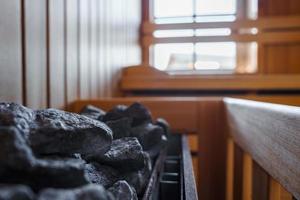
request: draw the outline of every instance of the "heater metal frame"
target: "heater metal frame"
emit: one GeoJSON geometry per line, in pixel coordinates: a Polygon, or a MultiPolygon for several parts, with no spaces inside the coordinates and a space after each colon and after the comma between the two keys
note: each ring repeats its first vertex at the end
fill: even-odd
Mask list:
{"type": "Polygon", "coordinates": [[[172,134],[169,138],[167,147],[162,150],[156,160],[149,182],[142,199],[145,200],[157,200],[172,199],[177,200],[198,200],[196,186],[193,172],[192,161],[190,151],[188,144],[187,136],[180,134],[172,134]]]}

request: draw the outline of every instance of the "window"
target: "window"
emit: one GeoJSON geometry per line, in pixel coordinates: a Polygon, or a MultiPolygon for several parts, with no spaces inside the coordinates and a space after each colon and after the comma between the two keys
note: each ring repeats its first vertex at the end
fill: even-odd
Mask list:
{"type": "Polygon", "coordinates": [[[156,29],[152,32],[153,42],[151,49],[151,64],[158,69],[174,72],[184,72],[210,74],[247,73],[251,73],[255,72],[257,67],[256,60],[257,45],[252,43],[238,43],[229,37],[233,34],[256,34],[257,30],[252,29],[242,30],[233,30],[228,27],[224,27],[221,22],[232,22],[238,19],[241,14],[247,17],[255,18],[255,14],[257,11],[257,0],[162,0],[153,0],[153,19],[152,23],[158,25],[156,29]],[[246,3],[248,8],[247,13],[237,13],[237,8],[241,2],[246,3]],[[206,24],[210,24],[212,28],[201,28],[201,23],[206,24]],[[219,23],[222,26],[218,27],[219,23]]]}

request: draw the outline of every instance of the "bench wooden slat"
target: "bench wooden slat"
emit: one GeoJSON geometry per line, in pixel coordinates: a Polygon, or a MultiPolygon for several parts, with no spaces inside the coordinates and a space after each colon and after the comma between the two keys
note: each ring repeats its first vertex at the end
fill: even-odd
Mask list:
{"type": "Polygon", "coordinates": [[[285,188],[290,192],[298,199],[300,198],[300,115],[300,108],[296,107],[273,104],[244,100],[228,98],[225,98],[224,101],[231,134],[235,142],[246,152],[266,171],[285,188]]]}

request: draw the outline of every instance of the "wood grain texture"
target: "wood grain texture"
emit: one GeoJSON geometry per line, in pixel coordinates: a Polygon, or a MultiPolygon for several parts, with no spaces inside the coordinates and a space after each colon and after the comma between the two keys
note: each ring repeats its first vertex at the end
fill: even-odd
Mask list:
{"type": "Polygon", "coordinates": [[[80,10],[79,19],[79,32],[80,30],[79,39],[79,50],[80,50],[79,54],[80,80],[80,98],[82,99],[86,99],[90,97],[90,90],[89,86],[90,87],[89,83],[90,79],[89,74],[90,76],[89,55],[90,57],[89,44],[89,11],[89,1],[85,0],[80,0],[79,6],[80,10]]]}
{"type": "Polygon", "coordinates": [[[244,199],[243,198],[243,177],[243,151],[239,146],[235,144],[234,147],[234,170],[233,189],[233,196],[234,200],[244,199]]]}
{"type": "Polygon", "coordinates": [[[138,42],[141,9],[139,0],[122,1],[118,0],[79,0],[67,0],[63,1],[55,0],[0,0],[0,37],[1,41],[0,50],[0,101],[12,101],[24,104],[33,108],[40,108],[51,107],[67,109],[66,105],[76,99],[85,99],[121,95],[118,85],[120,69],[133,63],[139,64],[141,59],[133,49],[139,49],[138,42]]]}
{"type": "Polygon", "coordinates": [[[170,75],[165,72],[163,72],[151,67],[141,66],[133,66],[124,69],[121,84],[121,89],[124,91],[141,91],[156,90],[160,91],[171,90],[238,90],[275,90],[296,89],[300,89],[300,75],[295,74],[285,75],[287,74],[259,75],[194,75],[170,75]]]}
{"type": "MultiPolygon", "coordinates": [[[[226,98],[224,99],[227,115],[229,121],[232,135],[234,139],[245,151],[249,153],[256,162],[275,179],[297,198],[300,198],[300,180],[296,177],[300,176],[300,152],[299,148],[300,140],[300,135],[298,134],[300,131],[299,121],[300,117],[300,109],[296,107],[249,101],[226,98]]],[[[253,174],[255,174],[257,170],[253,169],[253,174]]],[[[255,182],[255,175],[253,178],[253,182],[255,182]]],[[[255,189],[255,184],[252,188],[255,189]]]]}
{"type": "Polygon", "coordinates": [[[49,79],[50,83],[49,87],[49,91],[50,97],[49,96],[50,107],[63,109],[66,105],[65,82],[65,32],[64,25],[65,27],[64,5],[65,7],[64,1],[56,0],[48,1],[49,5],[49,48],[49,79]]]}
{"type": "Polygon", "coordinates": [[[206,101],[198,102],[198,115],[197,117],[198,125],[199,153],[199,175],[198,184],[199,188],[198,192],[199,198],[206,199],[210,200],[225,199],[226,167],[226,145],[227,133],[225,129],[224,117],[223,112],[223,105],[221,99],[218,98],[212,99],[207,98],[206,101]]]}
{"type": "Polygon", "coordinates": [[[23,68],[22,59],[21,22],[21,2],[18,0],[0,0],[0,36],[1,40],[0,49],[0,101],[13,101],[19,103],[23,103],[23,92],[22,77],[23,68]]]}
{"type": "Polygon", "coordinates": [[[233,196],[234,184],[233,186],[234,178],[234,142],[232,138],[228,138],[227,141],[227,150],[226,163],[227,161],[226,170],[226,200],[233,200],[233,196]]]}
{"type": "Polygon", "coordinates": [[[90,55],[91,53],[90,60],[90,72],[91,70],[90,79],[90,83],[91,91],[90,98],[95,99],[98,97],[98,90],[99,88],[98,81],[98,37],[99,35],[97,31],[98,31],[97,15],[98,9],[98,0],[90,0],[90,46],[90,55]]]}
{"type": "Polygon", "coordinates": [[[79,30],[78,24],[79,20],[79,0],[66,0],[66,56],[66,84],[67,102],[68,104],[78,99],[79,97],[79,61],[79,57],[78,59],[79,52],[78,48],[79,46],[78,41],[79,43],[79,37],[78,39],[79,34],[78,30],[79,30]]]}
{"type": "Polygon", "coordinates": [[[46,0],[34,0],[32,1],[24,1],[25,23],[25,61],[26,71],[25,69],[26,77],[25,82],[26,88],[26,106],[37,109],[40,108],[47,108],[47,82],[45,81],[47,78],[47,62],[46,31],[46,0]]]}
{"type": "Polygon", "coordinates": [[[283,188],[277,181],[272,178],[270,178],[270,180],[269,185],[270,183],[269,192],[269,200],[291,200],[293,199],[292,195],[283,188]]]}
{"type": "Polygon", "coordinates": [[[278,44],[266,45],[264,46],[265,54],[265,61],[266,73],[271,74],[280,74],[284,73],[289,74],[299,74],[300,72],[300,62],[298,57],[299,55],[300,47],[300,43],[296,43],[288,44],[278,44]],[[285,66],[287,67],[282,67],[285,66]]]}
{"type": "Polygon", "coordinates": [[[244,153],[243,156],[243,191],[242,189],[243,195],[243,200],[252,200],[253,196],[252,191],[252,183],[253,177],[252,179],[253,171],[253,164],[252,159],[250,155],[246,153],[244,153]]]}
{"type": "Polygon", "coordinates": [[[269,177],[266,171],[255,162],[253,162],[252,169],[252,180],[253,178],[252,187],[252,198],[256,200],[265,200],[269,198],[269,177]]]}

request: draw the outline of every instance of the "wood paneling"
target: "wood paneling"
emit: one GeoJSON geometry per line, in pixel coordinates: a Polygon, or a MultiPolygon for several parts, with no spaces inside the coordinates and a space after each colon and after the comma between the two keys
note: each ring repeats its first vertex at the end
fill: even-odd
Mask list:
{"type": "Polygon", "coordinates": [[[297,0],[284,0],[286,1],[278,0],[260,0],[258,1],[259,5],[259,9],[258,11],[259,16],[270,16],[289,15],[299,15],[300,11],[300,2],[297,0]]]}
{"type": "Polygon", "coordinates": [[[253,178],[252,187],[252,198],[256,200],[267,200],[269,197],[269,177],[266,171],[259,165],[255,162],[253,162],[253,166],[252,170],[253,175],[252,180],[253,178]]]}
{"type": "Polygon", "coordinates": [[[228,99],[226,97],[225,101],[226,109],[231,129],[231,133],[235,141],[239,145],[243,148],[244,151],[248,152],[251,156],[259,165],[254,165],[253,170],[253,195],[255,194],[259,195],[254,199],[266,199],[268,196],[268,188],[266,189],[268,182],[268,178],[264,171],[264,170],[281,184],[298,199],[300,196],[300,181],[298,177],[300,176],[300,158],[299,149],[300,139],[299,134],[300,128],[299,124],[300,114],[300,109],[296,107],[257,102],[244,100],[228,99]]]}
{"type": "Polygon", "coordinates": [[[79,56],[80,62],[79,60],[80,72],[80,98],[85,99],[91,98],[90,97],[90,91],[89,78],[90,74],[89,57],[90,59],[89,38],[89,0],[80,0],[79,9],[80,7],[79,28],[79,37],[80,35],[79,42],[79,49],[80,51],[79,56]]]}
{"type": "Polygon", "coordinates": [[[243,199],[243,152],[241,148],[237,145],[235,143],[234,148],[234,162],[233,185],[233,199],[236,200],[243,199]]]}
{"type": "Polygon", "coordinates": [[[221,99],[217,98],[213,99],[205,99],[208,101],[198,102],[198,113],[197,118],[198,126],[199,154],[199,173],[198,186],[199,190],[198,193],[200,198],[205,199],[225,199],[226,157],[226,145],[227,133],[225,127],[225,120],[223,114],[223,105],[221,99]]]}
{"type": "Polygon", "coordinates": [[[253,163],[252,159],[250,155],[246,153],[244,153],[243,156],[243,200],[252,200],[253,195],[252,192],[252,185],[253,167],[253,163]]]}
{"type": "Polygon", "coordinates": [[[277,181],[272,178],[270,178],[270,183],[269,181],[270,186],[269,195],[269,200],[291,200],[293,199],[291,194],[286,191],[277,181]]]}
{"type": "Polygon", "coordinates": [[[216,90],[227,90],[231,91],[236,90],[281,90],[300,89],[300,74],[292,75],[281,74],[265,75],[206,75],[192,74],[188,75],[178,74],[174,75],[158,70],[153,67],[141,66],[131,66],[123,70],[123,74],[121,82],[121,88],[125,91],[188,91],[207,90],[211,91],[216,90]]]}
{"type": "MultiPolygon", "coordinates": [[[[300,73],[300,60],[297,58],[299,54],[300,46],[299,42],[293,41],[295,42],[291,42],[283,44],[265,44],[260,46],[260,51],[265,57],[259,59],[263,60],[264,65],[262,67],[262,71],[266,74],[273,74],[284,73],[291,74],[300,73]]],[[[278,0],[259,0],[258,3],[259,3],[258,12],[259,17],[265,17],[292,16],[290,15],[299,16],[300,14],[300,0],[284,0],[286,1],[278,0]]]]}
{"type": "Polygon", "coordinates": [[[90,66],[91,70],[90,83],[91,91],[90,98],[94,99],[98,97],[98,91],[99,87],[98,82],[98,67],[99,69],[98,62],[98,58],[99,60],[98,53],[98,37],[99,39],[97,18],[98,4],[99,0],[91,0],[90,5],[90,56],[90,66]]]}
{"type": "Polygon", "coordinates": [[[12,101],[20,103],[24,102],[23,101],[23,93],[26,91],[23,91],[22,79],[23,75],[22,76],[23,69],[22,60],[21,21],[20,21],[22,13],[21,7],[21,1],[17,0],[0,0],[0,37],[1,41],[0,48],[0,97],[1,101],[12,101]]]}
{"type": "Polygon", "coordinates": [[[79,44],[78,31],[79,25],[78,27],[79,13],[79,0],[66,0],[66,80],[67,103],[70,103],[78,99],[79,95],[79,56],[79,48],[78,50],[79,44]]]}
{"type": "Polygon", "coordinates": [[[33,108],[43,108],[47,107],[64,108],[71,102],[77,99],[86,99],[121,95],[118,86],[120,69],[125,66],[140,63],[139,55],[131,50],[138,47],[140,13],[139,0],[133,0],[126,2],[119,0],[68,0],[64,1],[58,0],[0,0],[0,37],[1,41],[0,52],[0,101],[12,101],[24,104],[33,108]],[[129,8],[131,12],[126,12],[129,8]]]}
{"type": "Polygon", "coordinates": [[[294,43],[290,44],[283,44],[265,45],[265,60],[266,58],[265,65],[265,73],[272,74],[283,74],[281,73],[291,74],[300,73],[300,64],[299,57],[300,47],[300,43],[294,43]]]}
{"type": "Polygon", "coordinates": [[[65,31],[64,33],[65,19],[64,12],[65,6],[64,1],[58,0],[52,0],[47,2],[50,4],[48,5],[49,11],[49,47],[49,80],[50,88],[49,107],[62,108],[66,107],[65,80],[65,31]]]}
{"type": "Polygon", "coordinates": [[[24,40],[25,47],[24,51],[25,61],[25,68],[26,78],[25,82],[26,88],[26,103],[28,107],[35,108],[43,108],[47,107],[47,82],[45,81],[47,78],[47,66],[46,27],[46,0],[33,0],[31,1],[24,1],[24,9],[25,25],[24,23],[25,30],[24,34],[25,36],[24,40]]]}

